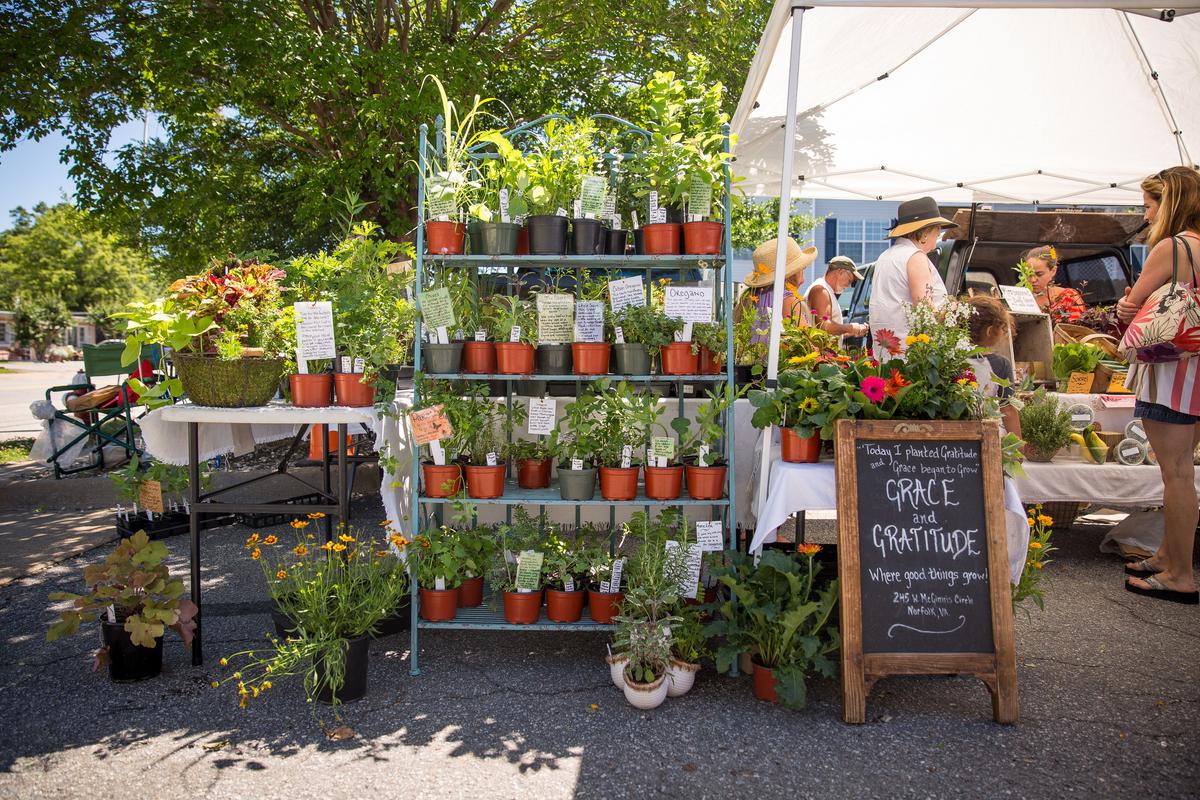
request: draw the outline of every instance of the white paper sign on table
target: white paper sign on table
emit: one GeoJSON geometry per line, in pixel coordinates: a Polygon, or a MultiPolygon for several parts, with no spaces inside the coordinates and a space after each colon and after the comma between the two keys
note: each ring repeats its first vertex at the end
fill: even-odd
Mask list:
{"type": "Polygon", "coordinates": [[[1003,299],[1011,311],[1018,313],[1039,314],[1043,313],[1032,293],[1028,288],[1021,286],[1002,286],[998,287],[1003,299]]]}
{"type": "Polygon", "coordinates": [[[527,420],[527,430],[530,435],[550,435],[555,427],[556,401],[551,397],[543,397],[541,398],[530,398],[527,420]]]}
{"type": "Polygon", "coordinates": [[[574,342],[603,342],[604,311],[602,301],[578,301],[574,307],[574,342]]]}
{"type": "Polygon", "coordinates": [[[664,303],[664,312],[666,316],[692,323],[709,323],[713,321],[713,292],[712,287],[668,285],[665,290],[664,303]]]}
{"type": "Polygon", "coordinates": [[[609,288],[611,309],[615,313],[628,306],[646,306],[646,301],[643,277],[639,275],[627,278],[609,281],[609,288]]]}
{"type": "Polygon", "coordinates": [[[334,358],[336,354],[332,313],[332,304],[328,301],[300,302],[294,304],[298,350],[302,353],[302,357],[309,360],[334,358]]]}
{"type": "Polygon", "coordinates": [[[707,552],[716,552],[724,549],[722,523],[719,519],[711,521],[697,521],[696,526],[697,541],[701,550],[707,552]]]}

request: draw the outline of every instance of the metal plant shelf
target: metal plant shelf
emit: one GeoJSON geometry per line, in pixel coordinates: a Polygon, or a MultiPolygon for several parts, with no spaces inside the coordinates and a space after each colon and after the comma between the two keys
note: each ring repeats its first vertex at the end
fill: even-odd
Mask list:
{"type": "Polygon", "coordinates": [[[563,631],[586,632],[607,632],[613,629],[614,625],[597,623],[588,617],[586,608],[580,621],[572,623],[560,623],[549,620],[546,616],[544,606],[540,609],[538,622],[530,624],[513,624],[506,621],[502,610],[496,610],[491,607],[491,595],[485,597],[482,605],[474,608],[458,608],[454,621],[432,622],[418,619],[418,627],[422,629],[468,629],[481,630],[485,629],[522,631],[533,630],[550,632],[563,631]]]}
{"type": "Polygon", "coordinates": [[[528,374],[474,373],[440,373],[424,372],[425,377],[436,379],[475,381],[503,380],[512,381],[588,382],[605,378],[635,382],[673,383],[680,382],[724,382],[728,380],[725,373],[715,375],[709,374],[665,375],[658,374],[648,375],[628,375],[616,373],[581,374],[554,374],[532,373],[528,374]]]}
{"type": "MultiPolygon", "coordinates": [[[[526,489],[506,483],[504,496],[488,499],[467,498],[471,504],[506,505],[535,505],[576,506],[603,505],[635,507],[644,506],[729,506],[729,498],[717,500],[694,500],[683,495],[679,498],[672,500],[657,500],[647,497],[640,492],[634,500],[617,501],[607,500],[600,495],[599,488],[591,500],[565,500],[561,498],[557,482],[553,482],[548,489],[526,489]]],[[[440,504],[453,503],[461,498],[456,497],[438,498],[421,495],[417,498],[421,503],[440,504]]]]}
{"type": "Polygon", "coordinates": [[[578,267],[640,269],[690,269],[704,267],[719,269],[726,260],[724,254],[702,255],[475,255],[449,255],[427,254],[423,258],[432,263],[449,266],[497,266],[573,268],[578,267]]]}

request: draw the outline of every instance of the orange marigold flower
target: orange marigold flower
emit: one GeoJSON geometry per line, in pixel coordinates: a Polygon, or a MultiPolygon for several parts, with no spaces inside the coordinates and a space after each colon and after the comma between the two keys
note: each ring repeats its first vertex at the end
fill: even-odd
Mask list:
{"type": "Polygon", "coordinates": [[[332,542],[326,542],[322,545],[321,544],[321,549],[327,551],[332,550],[334,546],[332,542]]]}
{"type": "Polygon", "coordinates": [[[806,555],[814,555],[821,551],[821,545],[813,543],[803,543],[796,546],[799,553],[806,555]]]}
{"type": "Polygon", "coordinates": [[[251,553],[251,557],[253,560],[257,560],[261,557],[262,553],[261,549],[255,546],[251,553]]]}
{"type": "Polygon", "coordinates": [[[1042,549],[1043,545],[1039,542],[1035,541],[1031,541],[1029,544],[1029,548],[1033,550],[1038,550],[1042,549]]]}
{"type": "Polygon", "coordinates": [[[274,535],[268,535],[263,541],[264,544],[269,546],[274,545],[278,542],[278,538],[274,535]]]}
{"type": "Polygon", "coordinates": [[[256,532],[251,534],[246,540],[246,547],[251,548],[255,546],[260,540],[259,533],[256,532]]]}

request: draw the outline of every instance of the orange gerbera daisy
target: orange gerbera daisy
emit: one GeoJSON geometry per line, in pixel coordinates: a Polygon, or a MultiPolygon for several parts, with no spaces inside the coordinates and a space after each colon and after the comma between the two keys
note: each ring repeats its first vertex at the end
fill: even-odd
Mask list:
{"type": "Polygon", "coordinates": [[[803,543],[796,546],[799,553],[806,555],[814,555],[821,551],[821,545],[813,543],[803,543]]]}

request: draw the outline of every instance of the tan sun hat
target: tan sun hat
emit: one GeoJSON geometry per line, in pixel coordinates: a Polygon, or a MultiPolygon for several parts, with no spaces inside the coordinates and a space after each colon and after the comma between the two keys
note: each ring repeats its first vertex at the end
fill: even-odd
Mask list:
{"type": "Polygon", "coordinates": [[[940,210],[935,200],[931,197],[924,197],[904,202],[899,205],[897,213],[897,224],[888,234],[888,238],[896,238],[932,225],[938,225],[942,228],[952,228],[957,227],[956,223],[941,216],[940,210]]]}
{"type": "MultiPolygon", "coordinates": [[[[753,271],[743,279],[743,283],[749,288],[759,288],[773,283],[775,276],[775,265],[777,256],[778,240],[773,238],[753,250],[752,259],[754,266],[753,271]]],[[[785,270],[785,278],[804,270],[816,261],[817,249],[814,245],[803,249],[794,240],[789,237],[786,244],[787,252],[785,270]]]]}

